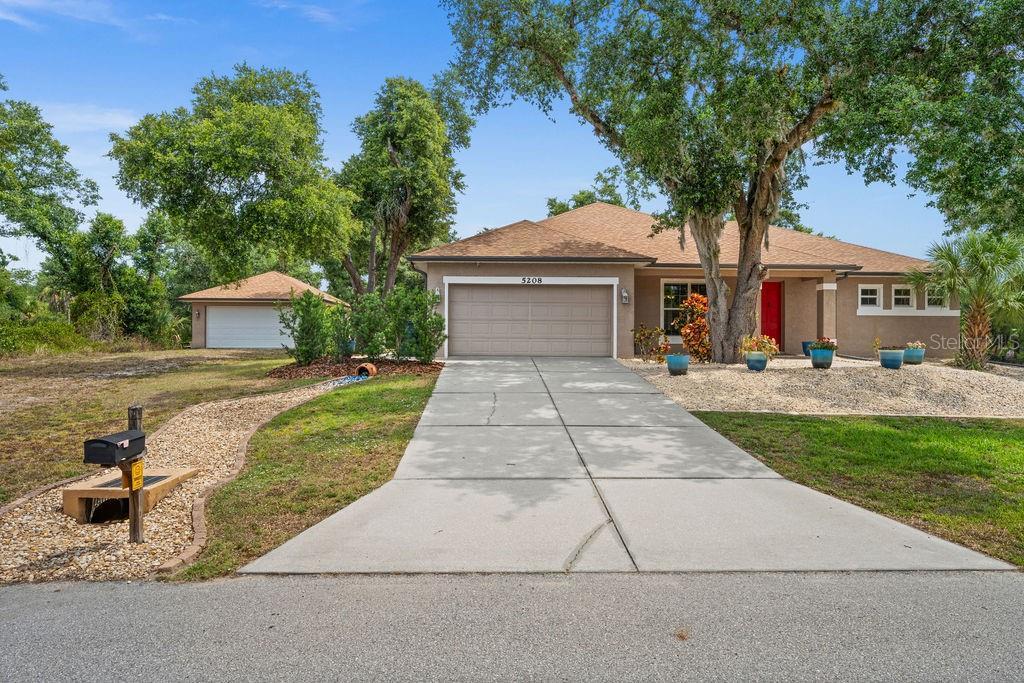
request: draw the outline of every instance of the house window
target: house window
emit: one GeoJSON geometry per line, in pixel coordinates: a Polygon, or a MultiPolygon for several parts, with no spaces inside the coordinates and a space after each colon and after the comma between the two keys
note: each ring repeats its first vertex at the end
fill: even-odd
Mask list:
{"type": "Polygon", "coordinates": [[[682,302],[691,294],[696,293],[706,296],[707,292],[706,284],[702,282],[676,281],[662,281],[663,328],[668,335],[676,336],[680,334],[678,327],[674,326],[674,322],[680,313],[682,302]]]}
{"type": "Polygon", "coordinates": [[[914,299],[914,291],[911,286],[903,285],[894,285],[892,290],[893,308],[912,308],[915,306],[914,299]]]}
{"type": "Polygon", "coordinates": [[[928,288],[926,291],[926,304],[927,308],[947,308],[948,304],[946,295],[940,291],[934,288],[928,288]]]}
{"type": "Polygon", "coordinates": [[[881,304],[881,287],[877,285],[859,285],[859,307],[864,308],[879,308],[881,304]]]}

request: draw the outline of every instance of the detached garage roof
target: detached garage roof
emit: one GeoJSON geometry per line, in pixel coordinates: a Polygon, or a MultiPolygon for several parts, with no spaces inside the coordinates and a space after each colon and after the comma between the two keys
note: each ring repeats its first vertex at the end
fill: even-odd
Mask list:
{"type": "Polygon", "coordinates": [[[341,303],[339,299],[307,283],[277,271],[270,271],[265,273],[182,296],[179,300],[189,302],[262,302],[271,303],[288,301],[294,296],[299,296],[308,291],[323,298],[327,302],[336,304],[341,303]]]}

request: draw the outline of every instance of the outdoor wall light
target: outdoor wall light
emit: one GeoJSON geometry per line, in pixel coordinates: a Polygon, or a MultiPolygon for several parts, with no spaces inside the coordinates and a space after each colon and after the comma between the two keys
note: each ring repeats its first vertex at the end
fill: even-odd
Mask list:
{"type": "Polygon", "coordinates": [[[621,288],[621,302],[624,306],[629,304],[630,296],[628,290],[625,288],[621,288]]]}
{"type": "Polygon", "coordinates": [[[441,296],[441,292],[439,287],[435,287],[433,291],[435,295],[439,297],[441,296]]]}

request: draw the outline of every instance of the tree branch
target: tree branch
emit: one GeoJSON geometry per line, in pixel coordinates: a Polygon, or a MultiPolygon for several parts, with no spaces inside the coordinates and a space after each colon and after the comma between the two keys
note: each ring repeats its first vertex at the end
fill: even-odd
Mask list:
{"type": "Polygon", "coordinates": [[[364,294],[365,288],[362,279],[354,263],[351,259],[349,254],[345,254],[342,261],[344,267],[349,276],[353,290],[358,294],[364,294]]]}
{"type": "Polygon", "coordinates": [[[568,94],[573,107],[579,114],[591,124],[596,134],[612,145],[620,148],[624,145],[621,136],[612,126],[605,121],[595,109],[584,104],[578,90],[566,71],[564,65],[543,49],[535,48],[537,55],[553,70],[554,74],[568,94]]]}

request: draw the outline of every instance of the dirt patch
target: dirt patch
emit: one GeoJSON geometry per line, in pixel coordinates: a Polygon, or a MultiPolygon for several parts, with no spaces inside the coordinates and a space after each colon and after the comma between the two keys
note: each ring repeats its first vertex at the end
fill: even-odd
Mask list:
{"type": "MultiPolygon", "coordinates": [[[[293,363],[277,367],[269,372],[268,376],[280,379],[325,378],[332,378],[349,376],[357,374],[357,369],[359,365],[368,361],[364,358],[353,358],[346,361],[336,362],[332,361],[328,358],[324,358],[306,366],[299,366],[293,363]]],[[[437,361],[430,363],[422,363],[410,360],[406,361],[398,361],[382,359],[372,363],[377,367],[379,375],[421,374],[438,374],[443,367],[443,363],[437,361]]]]}
{"type": "Polygon", "coordinates": [[[688,375],[673,377],[669,375],[665,366],[634,360],[620,360],[687,410],[774,412],[796,414],[847,414],[994,417],[1024,417],[1024,381],[1015,377],[958,369],[936,361],[917,366],[908,366],[896,371],[883,369],[876,362],[837,358],[830,370],[814,370],[807,358],[775,358],[762,373],[748,371],[744,365],[691,364],[688,375]]]}
{"type": "Polygon", "coordinates": [[[155,352],[109,353],[83,353],[58,356],[40,355],[11,358],[0,361],[0,415],[37,404],[60,399],[60,395],[103,391],[111,382],[124,379],[158,375],[206,363],[234,360],[281,357],[281,352],[234,350],[181,349],[155,352]]]}

